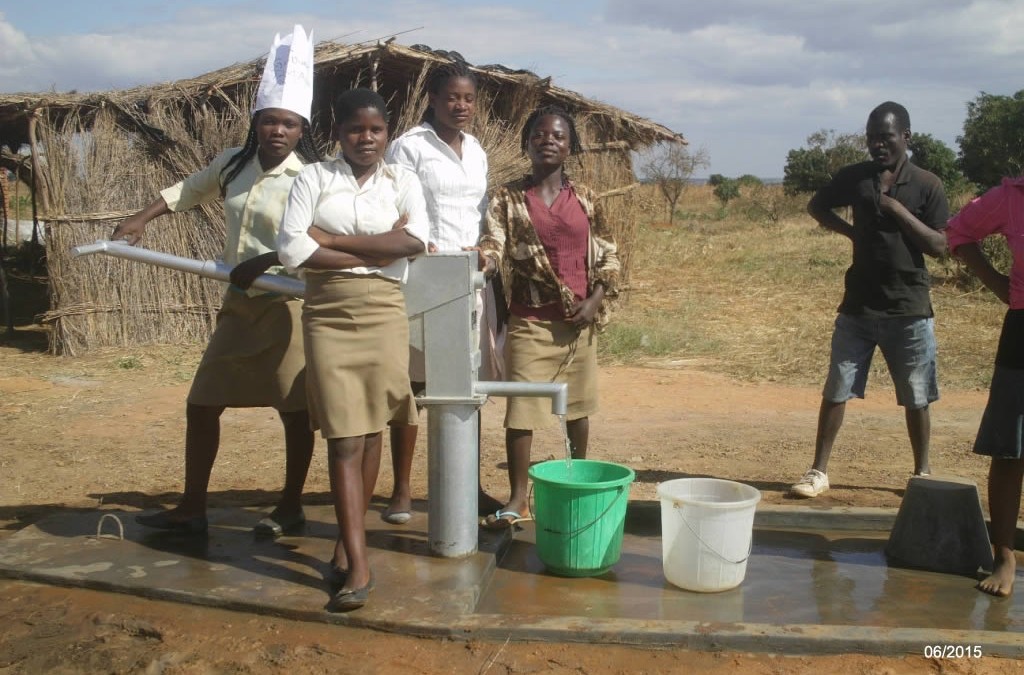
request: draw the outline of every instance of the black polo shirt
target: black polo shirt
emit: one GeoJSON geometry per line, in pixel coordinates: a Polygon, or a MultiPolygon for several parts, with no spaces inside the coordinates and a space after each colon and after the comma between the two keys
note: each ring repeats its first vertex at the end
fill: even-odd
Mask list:
{"type": "MultiPolygon", "coordinates": [[[[924,255],[902,231],[894,218],[882,214],[879,207],[880,193],[880,169],[875,163],[869,161],[843,167],[832,181],[818,192],[816,198],[822,205],[832,208],[851,206],[853,210],[853,261],[845,276],[845,294],[838,312],[872,318],[901,317],[932,317],[933,312],[930,300],[930,278],[925,264],[924,255]]],[[[924,224],[936,230],[945,230],[949,216],[948,205],[941,181],[933,174],[912,164],[909,159],[901,165],[889,194],[901,203],[924,224]]]]}

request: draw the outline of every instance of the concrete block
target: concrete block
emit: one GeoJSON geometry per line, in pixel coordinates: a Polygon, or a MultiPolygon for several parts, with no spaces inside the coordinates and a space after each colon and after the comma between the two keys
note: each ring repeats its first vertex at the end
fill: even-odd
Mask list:
{"type": "Polygon", "coordinates": [[[892,565],[960,575],[975,576],[979,568],[990,570],[993,562],[991,545],[976,484],[972,481],[957,477],[915,476],[910,479],[887,544],[886,555],[892,565]]]}

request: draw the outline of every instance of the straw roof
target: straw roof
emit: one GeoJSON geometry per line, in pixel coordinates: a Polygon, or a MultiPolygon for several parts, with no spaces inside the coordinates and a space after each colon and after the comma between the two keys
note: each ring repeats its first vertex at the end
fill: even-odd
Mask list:
{"type": "MultiPolygon", "coordinates": [[[[118,91],[84,94],[70,93],[0,94],[0,165],[16,171],[28,183],[36,182],[40,219],[47,223],[46,239],[51,305],[43,320],[52,325],[50,347],[55,354],[75,354],[99,347],[206,340],[212,328],[223,290],[215,282],[106,257],[70,259],[71,247],[108,237],[116,223],[152,201],[161,189],[202,168],[224,148],[241,144],[249,127],[251,100],[264,68],[262,58],[189,79],[118,91]],[[32,147],[31,162],[13,154],[26,143],[32,147]]],[[[586,152],[570,167],[575,177],[604,196],[605,208],[619,244],[626,280],[636,224],[631,191],[637,184],[632,165],[632,152],[660,142],[686,142],[682,136],[655,122],[561,88],[531,72],[495,65],[472,67],[479,79],[477,112],[472,130],[488,153],[492,188],[520,175],[528,168],[519,147],[519,131],[527,115],[539,105],[559,103],[573,113],[586,152]]],[[[339,92],[358,85],[374,88],[388,101],[394,135],[419,122],[427,103],[424,87],[429,71],[458,55],[420,45],[404,46],[391,41],[348,45],[329,41],[316,46],[312,127],[317,144],[328,152],[331,102],[339,92]]],[[[220,256],[224,240],[223,214],[219,204],[208,204],[192,211],[163,217],[147,229],[146,247],[201,260],[220,256]]]]}
{"type": "MultiPolygon", "coordinates": [[[[14,150],[29,142],[27,119],[35,112],[45,108],[48,115],[56,117],[73,112],[81,114],[106,108],[118,110],[129,120],[138,120],[151,107],[170,100],[188,99],[230,106],[241,90],[247,90],[259,82],[264,62],[263,58],[223,68],[194,78],[122,90],[83,94],[50,92],[0,94],[0,143],[14,150]]],[[[403,46],[392,39],[383,42],[348,45],[337,42],[322,42],[316,46],[315,57],[315,113],[328,113],[329,104],[339,87],[329,84],[359,80],[363,86],[371,86],[375,70],[385,91],[388,82],[400,81],[406,83],[414,81],[426,67],[447,62],[452,52],[433,50],[423,45],[403,46]]],[[[682,135],[650,120],[559,87],[529,71],[511,69],[501,65],[485,65],[473,67],[485,88],[501,89],[507,87],[533,86],[543,90],[543,103],[560,103],[573,112],[595,116],[608,125],[608,133],[638,149],[660,141],[686,142],[682,135]]],[[[404,104],[404,95],[397,103],[404,104]]]]}

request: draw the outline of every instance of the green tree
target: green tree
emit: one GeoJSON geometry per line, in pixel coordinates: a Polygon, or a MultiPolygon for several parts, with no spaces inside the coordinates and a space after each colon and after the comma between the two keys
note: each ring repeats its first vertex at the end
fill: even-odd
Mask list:
{"type": "Polygon", "coordinates": [[[1024,89],[1011,96],[997,95],[981,92],[977,98],[967,104],[967,116],[964,123],[962,135],[958,137],[960,166],[966,178],[983,190],[997,185],[1003,176],[1016,176],[1024,172],[1024,89]]]}
{"type": "Polygon", "coordinates": [[[673,223],[677,204],[696,170],[709,165],[710,161],[707,150],[703,148],[692,150],[682,143],[667,143],[656,146],[649,151],[641,166],[640,173],[642,178],[656,184],[660,192],[667,202],[669,211],[669,225],[673,223]]]}
{"type": "Polygon", "coordinates": [[[721,174],[716,173],[710,175],[708,179],[708,184],[714,187],[719,185],[728,180],[730,180],[721,174]]]}
{"type": "Polygon", "coordinates": [[[789,195],[814,192],[828,183],[842,167],[865,160],[869,158],[862,134],[838,134],[833,130],[822,129],[810,135],[807,139],[807,147],[789,151],[784,169],[783,190],[789,195]]]}
{"type": "Polygon", "coordinates": [[[740,196],[740,184],[737,179],[723,178],[715,185],[713,193],[721,202],[723,207],[727,205],[729,201],[740,196]]]}
{"type": "Polygon", "coordinates": [[[754,187],[763,185],[763,181],[755,175],[749,174],[743,174],[736,179],[740,187],[754,187]]]}
{"type": "Polygon", "coordinates": [[[959,195],[970,189],[968,182],[959,168],[956,153],[940,140],[933,138],[930,134],[918,133],[913,133],[908,147],[911,153],[911,162],[916,165],[933,173],[942,181],[946,192],[948,196],[959,195]]]}

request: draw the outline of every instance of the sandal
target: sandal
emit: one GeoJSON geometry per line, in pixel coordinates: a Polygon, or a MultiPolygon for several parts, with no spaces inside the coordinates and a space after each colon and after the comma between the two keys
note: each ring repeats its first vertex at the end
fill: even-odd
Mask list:
{"type": "Polygon", "coordinates": [[[497,531],[509,529],[520,522],[532,520],[532,517],[524,517],[519,513],[515,511],[507,509],[499,509],[494,513],[489,515],[480,522],[485,529],[497,531]]]}

